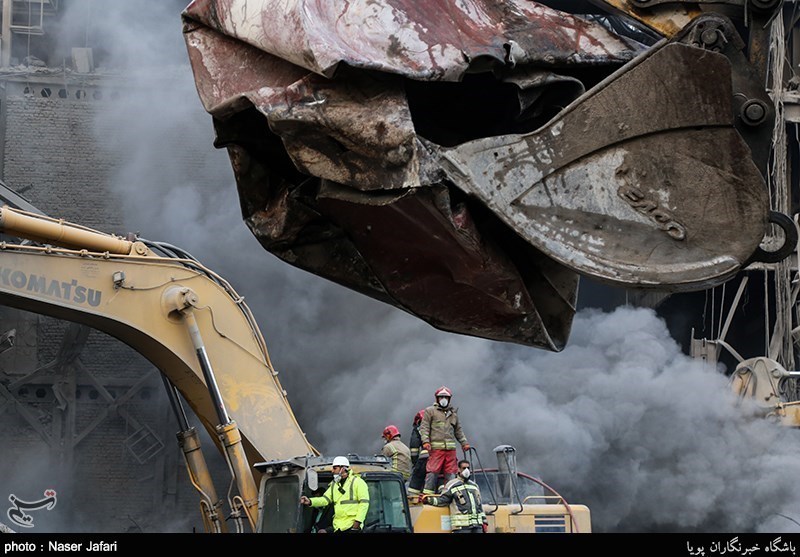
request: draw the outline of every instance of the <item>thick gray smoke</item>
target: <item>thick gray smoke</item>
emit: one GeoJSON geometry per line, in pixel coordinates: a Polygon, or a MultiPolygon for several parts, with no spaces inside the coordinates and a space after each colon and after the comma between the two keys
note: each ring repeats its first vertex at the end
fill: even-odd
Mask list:
{"type": "MultiPolygon", "coordinates": [[[[152,0],[147,3],[103,0],[103,10],[95,10],[95,25],[110,32],[109,63],[132,64],[128,95],[98,121],[99,142],[122,162],[114,185],[125,203],[124,223],[148,239],[167,241],[183,247],[232,282],[246,298],[257,317],[298,418],[313,444],[326,453],[348,452],[375,453],[380,449],[380,432],[387,423],[397,423],[407,441],[413,413],[432,402],[434,390],[443,384],[451,387],[467,434],[485,466],[494,466],[493,446],[509,443],[517,448],[520,468],[543,479],[571,502],[590,506],[595,531],[795,531],[800,517],[800,490],[795,479],[800,471],[800,434],[751,417],[732,403],[723,374],[702,368],[684,354],[652,311],[621,308],[611,313],[587,310],[578,313],[567,349],[558,354],[439,332],[406,314],[288,266],[261,249],[241,219],[234,180],[226,154],[214,149],[212,120],[200,106],[182,40],[179,14],[184,4],[152,0]]],[[[70,2],[79,16],[86,4],[70,2]]]]}
{"type": "MultiPolygon", "coordinates": [[[[73,495],[73,482],[63,471],[52,465],[49,452],[33,438],[29,447],[19,448],[9,454],[5,454],[0,465],[0,475],[2,479],[3,495],[9,499],[2,501],[0,523],[17,532],[46,531],[52,532],[64,531],[62,514],[48,511],[58,508],[59,501],[69,501],[73,495]],[[48,498],[44,492],[55,489],[55,505],[39,505],[35,504],[48,498]],[[30,506],[39,508],[28,510],[30,506]],[[15,501],[21,503],[16,506],[15,501]]],[[[11,425],[9,430],[21,439],[31,435],[28,429],[11,425]]]]}

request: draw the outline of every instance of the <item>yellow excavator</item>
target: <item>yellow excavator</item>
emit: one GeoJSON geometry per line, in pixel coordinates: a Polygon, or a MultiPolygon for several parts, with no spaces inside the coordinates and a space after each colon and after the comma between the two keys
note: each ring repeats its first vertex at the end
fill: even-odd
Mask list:
{"type": "Polygon", "coordinates": [[[797,259],[795,255],[790,263],[785,263],[782,268],[759,269],[764,275],[763,284],[771,283],[778,301],[763,300],[763,315],[759,315],[757,310],[750,309],[749,319],[763,318],[771,313],[775,314],[767,348],[758,355],[744,356],[726,339],[739,303],[748,285],[749,276],[743,277],[727,311],[727,316],[716,338],[696,338],[693,329],[690,344],[690,356],[713,369],[729,367],[728,386],[739,404],[743,405],[747,411],[783,426],[798,428],[800,424],[800,371],[795,371],[797,343],[800,338],[800,328],[791,328],[791,312],[775,311],[775,305],[780,305],[782,295],[786,296],[785,307],[795,307],[800,288],[800,282],[798,278],[797,259]],[[791,287],[781,292],[780,285],[791,281],[791,287]]]}
{"type": "MultiPolygon", "coordinates": [[[[191,481],[200,496],[200,508],[206,532],[311,532],[318,526],[309,509],[299,504],[301,494],[310,495],[331,477],[331,458],[321,455],[309,441],[297,421],[268,354],[267,346],[247,305],[227,281],[175,246],[144,240],[135,236],[121,237],[5,205],[0,210],[0,304],[91,326],[116,338],[138,351],[162,372],[180,428],[178,436],[191,481]],[[191,407],[225,459],[236,487],[224,499],[218,495],[204,457],[198,432],[190,426],[181,400],[191,407]]],[[[475,471],[485,496],[490,528],[492,532],[591,532],[591,517],[587,506],[571,504],[539,480],[518,472],[513,447],[501,446],[497,448],[498,468],[475,471]]],[[[402,475],[392,471],[387,457],[350,455],[351,467],[369,483],[371,503],[364,529],[368,532],[449,532],[449,509],[409,503],[402,475]]]]}

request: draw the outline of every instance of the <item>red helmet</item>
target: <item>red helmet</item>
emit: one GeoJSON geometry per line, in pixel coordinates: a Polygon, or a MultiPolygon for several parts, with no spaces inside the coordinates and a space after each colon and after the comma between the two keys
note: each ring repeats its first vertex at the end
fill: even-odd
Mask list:
{"type": "Polygon", "coordinates": [[[423,418],[425,411],[426,410],[422,409],[414,416],[413,423],[416,426],[420,424],[423,418]]]}
{"type": "Polygon", "coordinates": [[[388,425],[383,431],[383,436],[386,440],[390,440],[395,437],[400,435],[399,429],[394,425],[388,425]]]}
{"type": "Polygon", "coordinates": [[[452,393],[451,393],[450,389],[445,386],[441,386],[435,393],[435,398],[437,399],[440,397],[452,397],[452,393]]]}

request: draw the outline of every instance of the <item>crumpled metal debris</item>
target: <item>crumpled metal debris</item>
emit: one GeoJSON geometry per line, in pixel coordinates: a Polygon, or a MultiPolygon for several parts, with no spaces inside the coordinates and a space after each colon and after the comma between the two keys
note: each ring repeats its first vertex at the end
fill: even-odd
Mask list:
{"type": "Polygon", "coordinates": [[[229,151],[245,222],[266,249],[290,264],[407,311],[439,329],[557,351],[566,345],[574,315],[580,273],[618,284],[698,289],[728,279],[756,248],[766,226],[767,200],[759,177],[726,116],[724,57],[707,65],[687,47],[667,50],[668,63],[653,62],[652,48],[611,31],[600,23],[525,0],[352,0],[344,3],[306,0],[195,0],[183,11],[184,33],[200,99],[213,118],[217,145],[229,151]],[[733,222],[747,229],[734,249],[707,240],[696,250],[697,238],[708,238],[710,228],[687,220],[713,217],[715,206],[699,210],[689,185],[709,182],[702,195],[710,203],[730,201],[712,226],[733,222]],[[637,66],[639,78],[613,90],[603,80],[637,66]],[[696,147],[707,141],[726,144],[722,162],[705,156],[696,147]],[[691,115],[679,106],[700,92],[702,109],[691,115]],[[683,84],[684,61],[700,76],[683,84]],[[677,72],[677,93],[666,78],[677,72]]]}

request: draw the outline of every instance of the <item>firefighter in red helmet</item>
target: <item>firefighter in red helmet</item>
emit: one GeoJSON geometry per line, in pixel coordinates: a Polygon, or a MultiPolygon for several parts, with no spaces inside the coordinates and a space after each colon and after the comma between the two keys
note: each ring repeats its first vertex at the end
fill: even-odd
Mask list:
{"type": "Polygon", "coordinates": [[[383,431],[383,436],[385,443],[382,449],[382,454],[390,459],[393,471],[400,472],[405,480],[408,480],[411,474],[411,456],[409,447],[401,440],[401,435],[399,429],[394,425],[388,425],[383,431]]]}
{"type": "Polygon", "coordinates": [[[451,406],[452,393],[449,388],[442,386],[434,392],[435,403],[425,409],[419,428],[422,445],[422,449],[429,451],[429,457],[427,461],[423,495],[433,495],[436,491],[439,475],[443,475],[445,483],[454,478],[458,471],[456,451],[457,444],[460,444],[465,454],[469,451],[470,446],[460,424],[457,408],[451,406]]]}

